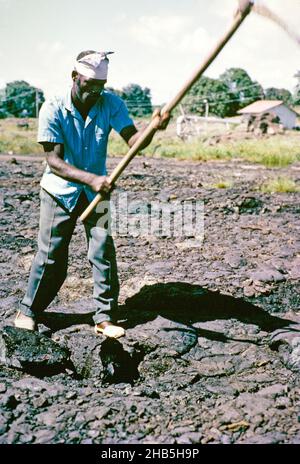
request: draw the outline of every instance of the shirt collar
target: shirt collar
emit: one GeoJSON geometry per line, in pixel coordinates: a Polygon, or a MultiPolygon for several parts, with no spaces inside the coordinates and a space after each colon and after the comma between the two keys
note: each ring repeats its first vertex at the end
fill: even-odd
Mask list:
{"type": "Polygon", "coordinates": [[[67,92],[66,94],[65,101],[65,107],[68,111],[72,112],[76,109],[75,108],[72,101],[71,94],[72,88],[70,87],[67,92]]]}
{"type": "MultiPolygon", "coordinates": [[[[72,101],[72,94],[71,96],[72,87],[70,87],[66,95],[65,100],[65,108],[69,111],[70,111],[73,116],[77,118],[82,119],[82,118],[79,112],[74,105],[72,101]]],[[[95,117],[97,113],[99,108],[99,104],[101,103],[101,99],[100,98],[90,110],[89,113],[88,118],[90,121],[95,117]]]]}

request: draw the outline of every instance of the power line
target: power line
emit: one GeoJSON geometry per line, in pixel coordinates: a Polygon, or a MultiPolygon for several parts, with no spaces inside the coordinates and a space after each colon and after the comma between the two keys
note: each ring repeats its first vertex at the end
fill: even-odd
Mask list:
{"type": "MultiPolygon", "coordinates": [[[[233,102],[242,102],[244,101],[253,99],[253,95],[248,97],[244,97],[240,98],[239,97],[232,99],[227,100],[213,101],[209,102],[210,107],[211,106],[219,104],[223,104],[233,102]]],[[[128,106],[128,108],[137,107],[149,107],[150,105],[137,102],[136,102],[129,104],[128,105],[126,101],[126,106],[128,106]]],[[[202,106],[202,98],[198,98],[196,95],[189,100],[189,104],[195,104],[200,103],[202,106]]]]}
{"type": "Polygon", "coordinates": [[[214,106],[220,103],[222,104],[234,102],[242,102],[246,100],[250,100],[253,99],[253,95],[252,97],[245,97],[241,99],[235,99],[227,100],[219,102],[215,102],[209,103],[210,106],[214,106]]]}
{"type": "MultiPolygon", "coordinates": [[[[237,89],[233,91],[226,91],[228,92],[223,91],[211,93],[206,95],[202,95],[197,98],[202,99],[204,99],[202,100],[209,98],[213,98],[220,95],[228,95],[228,93],[237,93],[254,87],[258,87],[260,85],[258,84],[253,84],[251,85],[237,89]]],[[[187,95],[184,100],[188,100],[197,97],[197,95],[187,95]]]]}
{"type": "MultiPolygon", "coordinates": [[[[202,95],[198,97],[195,95],[189,95],[184,99],[191,99],[198,98],[202,100],[202,99],[206,99],[210,97],[215,97],[219,95],[226,95],[229,93],[236,93],[250,88],[257,87],[260,85],[258,84],[251,84],[251,85],[239,88],[238,89],[227,92],[223,91],[211,93],[206,95],[202,95]]],[[[8,101],[17,99],[24,96],[28,96],[28,95],[38,91],[38,89],[28,89],[17,95],[11,96],[3,99],[0,95],[1,102],[5,102],[4,103],[8,101]]],[[[143,98],[134,98],[126,99],[126,97],[122,97],[122,98],[127,105],[140,103],[146,106],[152,106],[152,102],[146,103],[143,98]]]]}
{"type": "MultiPolygon", "coordinates": [[[[226,91],[215,92],[205,95],[198,96],[196,95],[186,95],[185,100],[197,98],[202,99],[206,99],[210,97],[215,97],[221,95],[228,95],[228,93],[237,93],[254,87],[258,87],[261,85],[257,84],[250,84],[252,85],[245,86],[232,91],[228,90],[230,91],[224,92],[226,91]]],[[[144,103],[143,104],[147,105],[143,98],[132,98],[126,99],[126,97],[122,97],[124,101],[127,105],[131,103],[137,104],[135,103],[140,102],[144,103]]]]}

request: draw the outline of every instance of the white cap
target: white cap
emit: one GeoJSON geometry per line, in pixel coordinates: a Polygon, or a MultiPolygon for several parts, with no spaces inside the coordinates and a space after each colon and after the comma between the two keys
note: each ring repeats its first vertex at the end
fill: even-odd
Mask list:
{"type": "Polygon", "coordinates": [[[113,52],[94,52],[81,58],[75,62],[75,70],[80,74],[87,77],[100,80],[107,80],[108,66],[109,61],[107,57],[108,54],[115,53],[113,52]]]}

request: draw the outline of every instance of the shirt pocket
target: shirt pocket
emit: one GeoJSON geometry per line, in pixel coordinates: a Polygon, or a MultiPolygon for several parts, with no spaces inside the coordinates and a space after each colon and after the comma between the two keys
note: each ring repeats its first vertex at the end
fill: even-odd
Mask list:
{"type": "Polygon", "coordinates": [[[102,128],[101,127],[97,127],[96,129],[95,127],[95,137],[94,141],[95,145],[95,152],[98,158],[106,157],[107,146],[108,140],[108,135],[106,131],[102,128]]]}
{"type": "Polygon", "coordinates": [[[95,130],[95,140],[97,144],[99,144],[103,143],[104,139],[105,139],[104,130],[100,127],[96,127],[95,130]]]}

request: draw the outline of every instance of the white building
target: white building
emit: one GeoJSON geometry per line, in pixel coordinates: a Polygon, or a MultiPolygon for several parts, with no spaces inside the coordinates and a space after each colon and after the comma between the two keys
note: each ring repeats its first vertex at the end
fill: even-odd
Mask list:
{"type": "Polygon", "coordinates": [[[288,107],[283,101],[277,100],[261,100],[253,103],[238,111],[238,113],[247,117],[251,115],[256,116],[262,115],[266,113],[270,113],[275,116],[278,116],[283,127],[287,129],[293,129],[296,125],[296,121],[298,114],[293,110],[288,107]]]}

